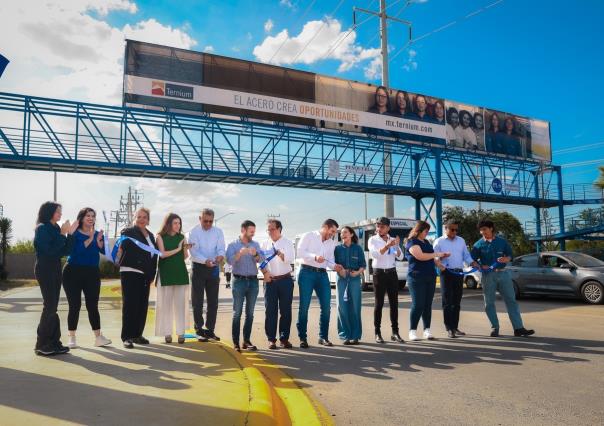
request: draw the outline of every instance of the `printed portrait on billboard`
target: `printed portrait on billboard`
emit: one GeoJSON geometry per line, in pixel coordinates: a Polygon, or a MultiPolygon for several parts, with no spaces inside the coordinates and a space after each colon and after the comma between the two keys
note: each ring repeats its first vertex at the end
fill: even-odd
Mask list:
{"type": "MultiPolygon", "coordinates": [[[[528,119],[503,112],[485,109],[486,126],[485,143],[487,152],[507,155],[517,157],[527,157],[527,147],[530,155],[531,138],[530,127],[530,122],[528,119]]],[[[532,156],[528,155],[529,159],[532,156]]]]}
{"type": "Polygon", "coordinates": [[[461,148],[476,151],[476,150],[485,151],[485,141],[484,112],[483,108],[449,101],[446,101],[446,124],[447,146],[454,148],[461,148]]]}

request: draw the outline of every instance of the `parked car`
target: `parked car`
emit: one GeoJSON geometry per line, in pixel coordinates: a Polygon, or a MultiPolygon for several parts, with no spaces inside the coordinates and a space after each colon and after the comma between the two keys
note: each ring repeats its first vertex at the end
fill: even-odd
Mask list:
{"type": "Polygon", "coordinates": [[[601,304],[604,299],[604,262],[585,254],[566,251],[552,251],[548,252],[535,253],[517,257],[509,267],[517,297],[527,294],[554,295],[569,296],[581,298],[586,302],[592,304],[601,304]]]}
{"type": "MultiPolygon", "coordinates": [[[[481,277],[482,275],[480,271],[475,271],[464,276],[464,283],[468,289],[477,289],[480,285],[481,287],[481,277]]],[[[469,271],[473,268],[469,267],[468,267],[463,269],[467,272],[469,271]]]]}

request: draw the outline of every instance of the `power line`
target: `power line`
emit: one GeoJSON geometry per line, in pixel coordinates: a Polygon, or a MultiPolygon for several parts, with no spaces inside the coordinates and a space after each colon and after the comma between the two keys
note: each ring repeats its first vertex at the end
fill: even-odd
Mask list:
{"type": "MultiPolygon", "coordinates": [[[[293,64],[297,59],[304,51],[309,45],[318,35],[321,32],[325,25],[327,21],[323,19],[321,26],[305,45],[292,60],[293,64]]],[[[334,16],[335,14],[343,4],[345,0],[340,0],[336,7],[331,13],[329,16],[334,16]]]]}
{"type": "Polygon", "coordinates": [[[604,157],[599,159],[582,161],[563,164],[560,166],[563,168],[571,168],[576,167],[593,164],[604,164],[604,157]]]}
{"type": "Polygon", "coordinates": [[[411,45],[416,43],[421,40],[444,30],[473,17],[484,12],[493,7],[499,4],[504,2],[506,0],[498,0],[490,4],[474,11],[462,17],[456,19],[444,25],[426,33],[414,39],[407,43],[398,50],[390,59],[391,62],[411,45]]]}
{"type": "Polygon", "coordinates": [[[334,52],[337,47],[356,29],[373,18],[375,18],[375,16],[371,15],[359,23],[352,26],[343,37],[332,46],[320,59],[324,59],[334,52]]]}
{"type": "MultiPolygon", "coordinates": [[[[298,19],[296,22],[295,26],[297,26],[303,19],[310,10],[316,1],[317,0],[312,0],[307,7],[303,13],[298,19]]],[[[268,63],[270,63],[278,53],[285,44],[289,38],[287,35],[286,37],[282,43],[274,53],[269,60],[268,63]]]]}
{"type": "Polygon", "coordinates": [[[588,144],[575,147],[564,148],[559,150],[554,151],[553,154],[558,154],[576,152],[585,150],[590,149],[593,147],[599,146],[603,146],[604,142],[600,142],[598,143],[588,144]]]}

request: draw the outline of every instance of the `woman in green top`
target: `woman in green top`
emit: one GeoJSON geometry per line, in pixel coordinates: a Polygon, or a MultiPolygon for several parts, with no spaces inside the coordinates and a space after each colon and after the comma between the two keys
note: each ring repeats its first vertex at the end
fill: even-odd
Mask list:
{"type": "Polygon", "coordinates": [[[189,278],[185,263],[190,246],[182,233],[182,219],[174,213],[169,213],[164,220],[161,229],[156,238],[157,245],[162,254],[159,260],[159,271],[156,283],[157,290],[156,311],[156,323],[155,332],[156,336],[164,336],[166,343],[171,343],[174,324],[176,321],[176,333],[178,337],[178,343],[185,343],[184,334],[188,324],[188,308],[189,278]]]}

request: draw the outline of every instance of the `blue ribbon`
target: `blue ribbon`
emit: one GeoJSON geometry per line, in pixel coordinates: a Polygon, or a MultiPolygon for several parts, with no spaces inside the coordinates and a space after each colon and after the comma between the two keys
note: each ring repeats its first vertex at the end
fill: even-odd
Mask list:
{"type": "Polygon", "coordinates": [[[261,254],[267,258],[260,264],[260,269],[264,269],[272,259],[278,255],[278,252],[274,246],[269,250],[263,250],[262,249],[261,254]]]}
{"type": "Polygon", "coordinates": [[[486,269],[472,268],[471,270],[464,272],[459,272],[450,270],[452,269],[446,268],[448,272],[454,275],[463,276],[471,274],[475,272],[478,272],[487,273],[495,269],[498,264],[499,266],[499,262],[495,262],[486,269]]]}
{"type": "Polygon", "coordinates": [[[128,240],[132,241],[137,247],[154,255],[162,256],[161,252],[155,248],[147,244],[145,244],[131,237],[125,236],[121,236],[116,242],[111,253],[111,257],[114,263],[117,255],[118,250],[121,245],[123,241],[128,240]]]}

